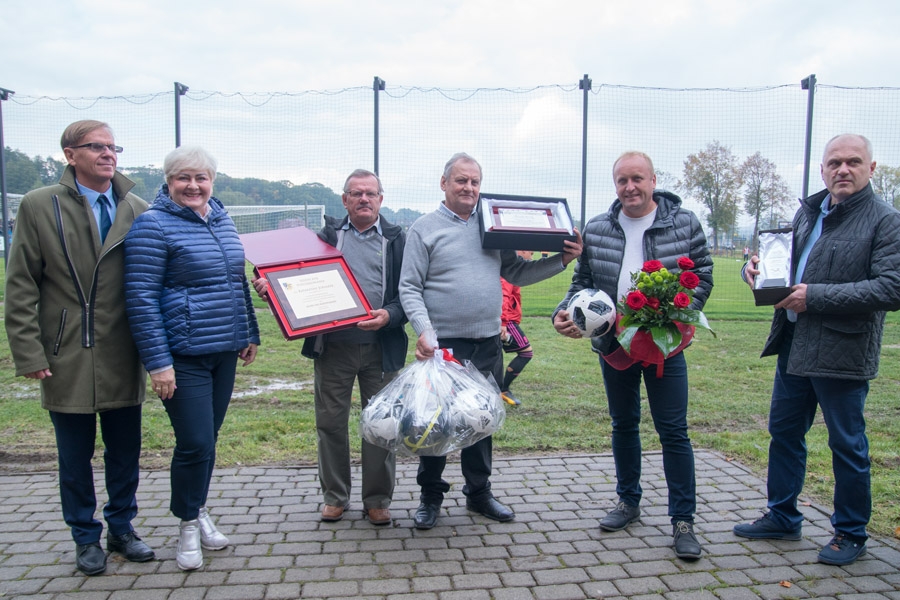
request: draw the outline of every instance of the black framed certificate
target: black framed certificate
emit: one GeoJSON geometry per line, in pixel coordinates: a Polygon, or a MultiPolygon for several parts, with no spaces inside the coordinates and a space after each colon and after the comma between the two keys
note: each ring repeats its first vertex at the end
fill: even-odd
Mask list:
{"type": "Polygon", "coordinates": [[[482,193],[479,201],[480,223],[483,248],[543,251],[562,251],[565,247],[565,240],[575,241],[576,237],[567,203],[564,198],[553,198],[482,193]]]}
{"type": "Polygon", "coordinates": [[[354,326],[358,322],[371,318],[371,307],[358,283],[342,257],[337,257],[266,267],[257,267],[256,272],[261,277],[265,277],[268,283],[270,303],[286,339],[294,339],[334,331],[354,326]]]}
{"type": "Polygon", "coordinates": [[[490,231],[510,231],[544,233],[568,233],[567,229],[557,227],[552,208],[542,207],[523,208],[512,204],[504,204],[496,203],[491,206],[493,224],[490,231]]]}

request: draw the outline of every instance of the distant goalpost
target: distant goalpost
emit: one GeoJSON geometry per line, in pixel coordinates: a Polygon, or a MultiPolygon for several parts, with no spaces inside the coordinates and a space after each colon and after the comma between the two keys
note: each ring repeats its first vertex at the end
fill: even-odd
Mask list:
{"type": "Polygon", "coordinates": [[[227,205],[225,208],[235,223],[239,234],[250,233],[300,226],[304,226],[314,231],[320,230],[324,225],[325,205],[227,205]]]}

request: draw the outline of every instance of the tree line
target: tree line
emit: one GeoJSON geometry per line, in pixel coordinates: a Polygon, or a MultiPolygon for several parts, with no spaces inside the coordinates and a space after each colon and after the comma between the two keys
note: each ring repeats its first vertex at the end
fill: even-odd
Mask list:
{"type": "MultiPolygon", "coordinates": [[[[216,177],[214,195],[226,205],[324,205],[326,215],[341,217],[346,214],[340,194],[320,183],[313,182],[296,185],[289,180],[271,181],[255,178],[235,178],[219,172],[216,177]]],[[[5,151],[7,192],[22,194],[37,188],[57,183],[66,167],[66,163],[50,157],[30,157],[24,153],[7,147],[5,151]]],[[[134,193],[144,199],[151,202],[165,179],[162,168],[148,167],[122,169],[123,173],[135,182],[134,193]]],[[[407,227],[423,213],[408,209],[392,210],[382,206],[381,212],[389,221],[403,227],[407,227]]]]}
{"type": "Polygon", "coordinates": [[[756,240],[758,230],[775,228],[789,220],[793,214],[796,200],[783,177],[778,173],[776,164],[757,152],[742,161],[726,146],[714,140],[701,150],[688,156],[683,163],[683,179],[675,183],[677,191],[690,195],[707,209],[706,223],[711,233],[710,238],[714,250],[718,250],[720,239],[732,240],[740,213],[748,215],[753,223],[752,240],[756,240]]]}
{"type": "MultiPolygon", "coordinates": [[[[753,219],[753,241],[759,230],[775,228],[791,219],[797,200],[774,163],[757,152],[741,162],[728,146],[713,140],[705,148],[685,158],[682,179],[662,171],[657,172],[658,186],[690,196],[700,202],[708,212],[706,220],[714,250],[718,250],[720,240],[731,240],[737,228],[738,217],[743,213],[753,219]]],[[[271,181],[255,178],[234,178],[220,172],[215,181],[215,195],[226,205],[324,205],[326,215],[341,217],[345,214],[340,194],[320,183],[313,182],[296,185],[289,181],[271,181]]],[[[33,189],[57,183],[67,164],[51,157],[30,157],[20,151],[6,148],[6,179],[8,192],[23,194],[33,189]]],[[[872,180],[875,192],[885,201],[900,209],[900,167],[878,165],[872,180]]],[[[162,168],[138,167],[122,171],[135,182],[134,193],[151,202],[164,179],[162,168]]],[[[388,220],[405,228],[423,213],[406,208],[395,211],[382,206],[381,212],[388,220]]]]}
{"type": "MultiPolygon", "coordinates": [[[[675,190],[689,195],[702,203],[708,211],[706,222],[712,234],[711,241],[717,251],[720,238],[731,239],[736,228],[737,219],[741,212],[751,217],[754,226],[752,240],[756,241],[759,230],[776,228],[792,219],[798,200],[791,192],[785,180],[778,172],[775,163],[756,152],[741,162],[728,147],[714,140],[697,153],[689,155],[684,162],[683,179],[677,182],[671,175],[666,175],[675,190]]],[[[872,179],[874,191],[885,201],[900,209],[900,168],[878,165],[872,179]]]]}

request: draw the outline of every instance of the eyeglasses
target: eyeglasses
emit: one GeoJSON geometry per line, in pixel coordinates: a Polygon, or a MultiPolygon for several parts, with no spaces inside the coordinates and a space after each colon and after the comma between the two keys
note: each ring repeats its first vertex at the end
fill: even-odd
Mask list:
{"type": "Polygon", "coordinates": [[[350,197],[357,200],[363,197],[369,200],[373,200],[379,197],[380,195],[379,193],[375,192],[354,190],[347,193],[350,197]]]}
{"type": "Polygon", "coordinates": [[[109,145],[98,143],[88,143],[70,147],[74,149],[84,148],[88,148],[92,151],[96,153],[101,153],[107,149],[114,153],[119,153],[123,152],[123,147],[111,144],[109,145]]]}

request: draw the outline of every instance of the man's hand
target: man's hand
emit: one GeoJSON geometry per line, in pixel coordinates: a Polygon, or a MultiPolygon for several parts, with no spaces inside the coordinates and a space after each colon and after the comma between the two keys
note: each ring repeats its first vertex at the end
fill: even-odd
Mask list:
{"type": "Polygon", "coordinates": [[[171,399],[177,386],[175,384],[175,373],[174,368],[169,368],[164,371],[150,375],[152,390],[163,400],[171,399]]]}
{"type": "Polygon", "coordinates": [[[357,327],[365,331],[376,331],[386,326],[390,320],[390,314],[384,309],[377,309],[370,312],[372,318],[361,322],[357,323],[357,327]]]}
{"type": "Polygon", "coordinates": [[[756,276],[758,276],[760,272],[757,267],[757,266],[760,261],[757,255],[750,256],[750,258],[744,271],[744,278],[751,288],[753,288],[756,276]]]}
{"type": "Polygon", "coordinates": [[[801,284],[793,285],[791,294],[773,307],[777,309],[782,308],[794,311],[796,313],[801,313],[807,310],[806,295],[807,284],[801,284]]]}
{"type": "Polygon", "coordinates": [[[417,360],[425,360],[434,356],[435,349],[431,342],[427,341],[426,336],[427,332],[423,332],[419,337],[416,344],[415,356],[417,360]]]}
{"type": "Polygon", "coordinates": [[[251,342],[246,348],[242,349],[239,353],[239,358],[242,359],[242,366],[247,366],[252,363],[253,363],[257,355],[258,345],[251,342]]]}
{"type": "Polygon", "coordinates": [[[565,267],[568,264],[581,256],[583,248],[583,240],[580,231],[576,228],[573,229],[577,239],[574,241],[564,240],[565,249],[562,253],[562,262],[565,267]]]}
{"type": "Polygon", "coordinates": [[[48,368],[40,370],[33,372],[24,374],[23,377],[30,379],[42,380],[52,376],[52,374],[48,368]]]}
{"type": "Polygon", "coordinates": [[[264,300],[268,300],[268,284],[265,278],[258,277],[254,275],[251,279],[251,283],[256,291],[259,297],[264,300]]]}
{"type": "Polygon", "coordinates": [[[556,330],[562,335],[573,338],[581,338],[581,335],[578,329],[570,317],[568,311],[564,310],[560,310],[554,318],[553,323],[556,330]]]}

